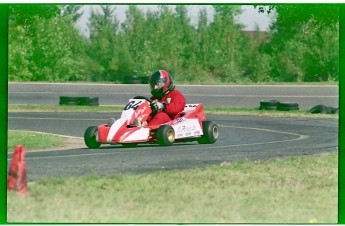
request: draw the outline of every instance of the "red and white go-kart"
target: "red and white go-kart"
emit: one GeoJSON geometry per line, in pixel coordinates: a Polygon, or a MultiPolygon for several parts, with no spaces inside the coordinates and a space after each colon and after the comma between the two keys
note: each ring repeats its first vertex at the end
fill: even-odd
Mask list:
{"type": "Polygon", "coordinates": [[[139,126],[136,121],[145,122],[152,112],[150,105],[151,99],[140,96],[129,100],[128,104],[124,108],[120,118],[116,120],[112,119],[108,120],[108,123],[95,126],[91,126],[87,128],[84,134],[84,139],[85,143],[88,148],[98,148],[103,144],[121,144],[125,147],[133,147],[141,143],[157,143],[163,146],[168,146],[178,142],[183,142],[196,141],[200,144],[211,144],[217,141],[219,134],[218,126],[213,121],[206,121],[206,116],[204,112],[202,104],[187,104],[182,112],[178,113],[174,119],[161,125],[145,126],[139,126]]]}

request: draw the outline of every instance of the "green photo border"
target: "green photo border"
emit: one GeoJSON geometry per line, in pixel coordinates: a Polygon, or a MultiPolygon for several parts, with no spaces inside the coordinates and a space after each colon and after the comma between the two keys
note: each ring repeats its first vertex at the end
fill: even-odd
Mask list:
{"type": "MultiPolygon", "coordinates": [[[[8,4],[0,4],[0,32],[1,36],[0,41],[0,55],[1,53],[0,62],[0,68],[1,72],[0,79],[0,118],[0,138],[1,152],[0,161],[1,159],[0,168],[0,224],[7,224],[7,167],[7,141],[8,119],[8,113],[7,109],[8,105],[8,33],[8,4]]],[[[344,212],[345,198],[345,193],[343,192],[345,188],[345,167],[341,165],[345,160],[344,146],[345,142],[344,110],[342,109],[345,105],[345,101],[343,97],[345,90],[344,80],[345,78],[345,64],[344,60],[345,52],[345,39],[344,35],[345,31],[345,4],[339,4],[339,19],[340,23],[339,36],[340,51],[339,84],[339,109],[340,107],[339,116],[339,145],[338,182],[338,224],[345,224],[345,216],[344,212]]],[[[159,3],[151,3],[155,5],[159,3]]],[[[187,2],[183,4],[189,4],[187,2]]]]}
{"type": "Polygon", "coordinates": [[[0,150],[1,155],[0,158],[1,161],[0,166],[0,170],[1,174],[0,179],[0,224],[5,224],[7,219],[6,217],[7,197],[7,134],[8,110],[7,112],[8,104],[8,64],[8,4],[0,4],[0,35],[1,33],[0,42],[0,71],[0,109],[0,145],[1,143],[0,150]]]}
{"type": "Polygon", "coordinates": [[[345,187],[345,167],[341,164],[345,162],[345,155],[344,151],[345,139],[344,113],[343,109],[345,105],[345,99],[343,98],[345,91],[344,79],[345,77],[345,61],[344,63],[345,55],[345,4],[341,4],[339,8],[339,68],[339,127],[338,140],[339,144],[338,151],[338,207],[338,224],[345,224],[345,216],[344,212],[345,200],[345,195],[344,191],[345,187]]]}

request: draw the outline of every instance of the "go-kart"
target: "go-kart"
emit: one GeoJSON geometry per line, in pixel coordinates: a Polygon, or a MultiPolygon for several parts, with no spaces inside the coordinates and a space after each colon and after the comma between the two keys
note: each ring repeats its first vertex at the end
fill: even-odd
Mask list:
{"type": "Polygon", "coordinates": [[[120,144],[126,147],[133,147],[141,143],[150,143],[157,144],[164,146],[168,146],[178,142],[183,142],[196,141],[200,144],[211,144],[217,141],[219,134],[218,127],[213,121],[206,121],[206,116],[204,112],[202,104],[186,104],[184,110],[176,115],[174,119],[162,125],[154,125],[150,126],[144,125],[139,125],[138,122],[145,122],[151,114],[157,113],[153,111],[150,106],[151,100],[145,97],[139,96],[130,99],[127,105],[125,106],[119,119],[111,119],[106,123],[95,126],[91,126],[87,128],[84,134],[84,141],[87,147],[93,149],[98,148],[103,144],[120,144]]]}

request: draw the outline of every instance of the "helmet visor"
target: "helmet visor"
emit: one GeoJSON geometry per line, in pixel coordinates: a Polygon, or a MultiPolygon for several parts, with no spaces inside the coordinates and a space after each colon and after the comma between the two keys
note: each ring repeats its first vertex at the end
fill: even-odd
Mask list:
{"type": "Polygon", "coordinates": [[[165,84],[166,80],[165,78],[159,78],[158,80],[154,80],[150,81],[150,86],[151,90],[158,90],[162,88],[163,88],[164,84],[165,84]]]}

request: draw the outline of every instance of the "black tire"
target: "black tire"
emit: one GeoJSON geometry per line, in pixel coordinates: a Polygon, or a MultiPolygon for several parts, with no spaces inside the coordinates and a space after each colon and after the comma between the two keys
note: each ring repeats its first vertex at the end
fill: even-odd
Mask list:
{"type": "Polygon", "coordinates": [[[309,110],[308,109],[308,113],[315,114],[319,114],[319,113],[323,114],[327,114],[328,112],[328,108],[324,105],[318,105],[314,107],[309,110]]]}
{"type": "Polygon", "coordinates": [[[168,125],[163,125],[159,127],[157,131],[157,140],[159,144],[159,145],[164,146],[169,146],[173,144],[175,140],[175,132],[172,126],[168,125]]]}
{"type": "Polygon", "coordinates": [[[126,76],[124,79],[124,83],[127,84],[141,84],[142,82],[141,83],[141,78],[135,75],[131,75],[133,76],[126,76]]]}
{"type": "Polygon", "coordinates": [[[262,110],[277,110],[277,106],[260,106],[259,109],[262,110]]]}
{"type": "Polygon", "coordinates": [[[200,144],[212,144],[216,142],[219,136],[219,132],[218,127],[214,122],[210,121],[205,121],[202,123],[203,131],[203,135],[196,141],[200,144]]]}
{"type": "Polygon", "coordinates": [[[284,111],[299,110],[299,108],[298,103],[284,102],[280,102],[277,107],[277,110],[280,111],[284,111]]]}
{"type": "Polygon", "coordinates": [[[97,126],[91,126],[87,128],[84,134],[84,141],[87,147],[89,148],[96,149],[100,147],[101,145],[101,143],[97,141],[97,126]]]}
{"type": "Polygon", "coordinates": [[[98,106],[99,104],[99,98],[97,97],[76,97],[60,96],[59,104],[62,105],[73,105],[90,106],[98,106]]]}
{"type": "Polygon", "coordinates": [[[262,100],[260,101],[260,105],[259,109],[262,110],[277,110],[277,106],[279,103],[279,101],[277,100],[262,100]]]}
{"type": "Polygon", "coordinates": [[[323,105],[318,105],[314,107],[309,110],[308,109],[308,113],[315,114],[337,114],[338,112],[338,108],[330,107],[323,105]]]}
{"type": "Polygon", "coordinates": [[[278,105],[278,107],[298,107],[298,103],[288,102],[280,102],[278,105]]]}
{"type": "Polygon", "coordinates": [[[280,102],[277,100],[261,100],[260,102],[260,106],[263,107],[269,107],[274,106],[276,107],[280,102]]]}
{"type": "Polygon", "coordinates": [[[328,114],[336,114],[338,112],[338,108],[330,107],[328,107],[328,114]]]}
{"type": "Polygon", "coordinates": [[[149,77],[147,76],[140,76],[141,82],[143,84],[148,84],[149,82],[149,77]]]}
{"type": "Polygon", "coordinates": [[[78,103],[78,98],[76,97],[60,96],[59,100],[59,104],[62,105],[77,105],[78,103]]]}
{"type": "Polygon", "coordinates": [[[99,104],[99,98],[97,97],[78,97],[78,105],[85,106],[98,106],[99,104]]]}

